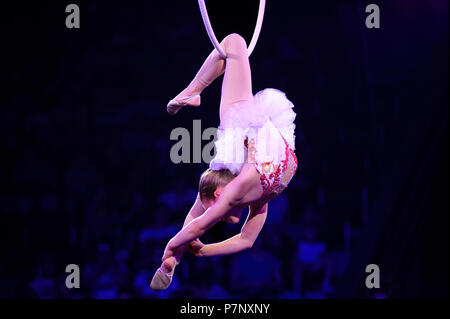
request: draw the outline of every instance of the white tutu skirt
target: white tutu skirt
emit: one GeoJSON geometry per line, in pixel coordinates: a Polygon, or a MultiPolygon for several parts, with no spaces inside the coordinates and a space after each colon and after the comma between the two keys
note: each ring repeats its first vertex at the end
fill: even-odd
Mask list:
{"type": "Polygon", "coordinates": [[[254,161],[258,163],[281,163],[286,157],[286,143],[293,152],[295,149],[295,126],[294,122],[296,114],[293,110],[294,105],[286,96],[283,92],[276,89],[269,88],[261,91],[255,94],[252,101],[239,102],[228,109],[221,119],[221,123],[217,131],[217,139],[215,142],[215,147],[216,155],[210,163],[210,169],[215,170],[227,169],[235,174],[239,173],[244,163],[254,161]],[[257,151],[253,155],[248,153],[248,149],[246,144],[250,139],[257,151]]]}

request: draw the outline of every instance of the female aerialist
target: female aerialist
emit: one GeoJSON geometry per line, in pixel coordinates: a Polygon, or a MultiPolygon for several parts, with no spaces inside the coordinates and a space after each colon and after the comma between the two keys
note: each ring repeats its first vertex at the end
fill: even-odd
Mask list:
{"type": "Polygon", "coordinates": [[[216,155],[210,164],[210,168],[203,173],[200,179],[198,195],[193,206],[186,217],[183,228],[167,243],[162,260],[162,264],[153,277],[150,287],[154,290],[164,290],[170,285],[175,267],[180,261],[185,251],[189,251],[198,256],[207,256],[231,254],[250,248],[256,239],[265,222],[268,209],[268,202],[282,192],[287,186],[297,169],[297,159],[294,152],[295,148],[294,121],[296,114],[292,109],[293,105],[282,92],[274,89],[266,89],[253,96],[250,67],[247,48],[245,40],[239,34],[230,34],[221,42],[221,46],[226,53],[226,58],[222,58],[216,48],[208,57],[189,86],[168,103],[167,110],[170,114],[175,114],[184,106],[200,106],[200,93],[218,77],[224,73],[220,106],[220,125],[217,131],[216,155]],[[238,223],[242,210],[249,206],[249,213],[240,233],[222,242],[204,245],[199,239],[206,231],[219,221],[238,223]]]}

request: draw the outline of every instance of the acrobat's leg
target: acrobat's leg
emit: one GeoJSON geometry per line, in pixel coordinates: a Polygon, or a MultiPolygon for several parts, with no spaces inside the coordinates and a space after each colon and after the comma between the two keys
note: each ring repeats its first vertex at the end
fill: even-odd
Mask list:
{"type": "Polygon", "coordinates": [[[212,83],[217,78],[225,72],[224,82],[222,86],[222,100],[225,92],[225,104],[232,100],[237,96],[239,100],[245,99],[251,97],[251,81],[250,68],[248,60],[247,46],[244,39],[239,34],[229,34],[220,44],[228,56],[226,60],[222,58],[216,49],[211,52],[190,84],[167,105],[167,109],[170,114],[175,114],[184,105],[196,106],[200,105],[200,95],[204,89],[212,83]],[[232,80],[237,82],[231,85],[232,80]]]}
{"type": "Polygon", "coordinates": [[[225,72],[222,85],[222,89],[220,107],[220,115],[221,119],[226,110],[234,104],[243,101],[253,99],[251,72],[250,63],[249,63],[247,46],[244,38],[237,34],[231,34],[225,38],[223,46],[224,46],[227,56],[225,68],[225,72]]]}
{"type": "Polygon", "coordinates": [[[173,274],[174,269],[180,262],[183,256],[187,249],[187,247],[183,247],[183,248],[177,250],[175,256],[168,258],[163,262],[161,267],[164,272],[166,273],[173,274]]]}

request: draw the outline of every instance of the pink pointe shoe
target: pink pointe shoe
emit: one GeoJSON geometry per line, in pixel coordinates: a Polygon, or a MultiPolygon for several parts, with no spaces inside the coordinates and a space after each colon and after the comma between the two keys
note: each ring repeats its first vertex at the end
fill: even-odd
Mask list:
{"type": "Polygon", "coordinates": [[[150,284],[150,288],[154,291],[159,291],[167,289],[170,285],[172,281],[173,275],[173,271],[169,274],[166,273],[161,270],[161,268],[158,268],[154,275],[150,284]]]}
{"type": "Polygon", "coordinates": [[[195,95],[181,98],[176,98],[172,100],[170,100],[167,106],[167,112],[172,115],[175,115],[182,107],[187,105],[192,106],[199,106],[201,102],[201,99],[199,94],[195,95]]]}
{"type": "Polygon", "coordinates": [[[170,285],[171,284],[174,273],[175,267],[181,262],[175,259],[175,262],[172,267],[173,267],[170,273],[167,273],[162,270],[162,266],[158,268],[154,275],[150,284],[150,288],[154,291],[159,291],[167,289],[170,285]]]}

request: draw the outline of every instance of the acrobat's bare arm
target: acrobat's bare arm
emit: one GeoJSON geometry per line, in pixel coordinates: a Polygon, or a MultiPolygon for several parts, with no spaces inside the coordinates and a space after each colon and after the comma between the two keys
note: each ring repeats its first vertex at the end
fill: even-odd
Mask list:
{"type": "MultiPolygon", "coordinates": [[[[195,201],[192,207],[186,217],[182,228],[186,227],[190,222],[205,212],[205,210],[202,205],[199,194],[198,193],[195,201]]],[[[189,248],[189,245],[192,245],[196,243],[194,242],[198,242],[198,244],[202,245],[198,238],[187,244],[186,248],[189,248]]],[[[181,259],[182,254],[181,250],[180,252],[177,252],[177,260],[181,259]]],[[[184,248],[183,251],[184,253],[184,248]]]]}
{"type": "Polygon", "coordinates": [[[217,243],[205,245],[202,247],[196,255],[199,256],[204,256],[225,255],[235,253],[252,247],[255,241],[264,225],[267,216],[268,204],[266,203],[263,207],[258,210],[250,209],[249,213],[240,233],[224,241],[217,243]]]}
{"type": "Polygon", "coordinates": [[[204,213],[205,210],[202,205],[199,194],[198,193],[195,201],[192,207],[186,217],[183,226],[183,228],[187,225],[193,220],[204,213]]]}
{"type": "Polygon", "coordinates": [[[201,237],[205,232],[225,216],[229,210],[239,205],[244,196],[254,187],[255,179],[252,178],[250,171],[244,172],[244,169],[237,177],[228,184],[226,186],[214,205],[207,209],[204,214],[194,219],[179,232],[176,236],[171,239],[167,245],[162,259],[163,261],[173,255],[177,249],[197,238],[201,237]]]}

